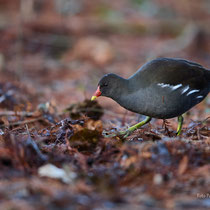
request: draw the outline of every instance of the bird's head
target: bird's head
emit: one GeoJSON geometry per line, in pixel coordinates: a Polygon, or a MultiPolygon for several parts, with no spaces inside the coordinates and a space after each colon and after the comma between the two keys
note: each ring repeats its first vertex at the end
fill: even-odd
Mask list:
{"type": "Polygon", "coordinates": [[[98,84],[98,87],[96,91],[92,97],[91,99],[92,101],[99,97],[100,96],[104,96],[112,98],[116,96],[118,94],[120,86],[121,86],[122,80],[124,80],[124,79],[115,74],[109,73],[111,74],[107,74],[102,77],[98,84]]]}

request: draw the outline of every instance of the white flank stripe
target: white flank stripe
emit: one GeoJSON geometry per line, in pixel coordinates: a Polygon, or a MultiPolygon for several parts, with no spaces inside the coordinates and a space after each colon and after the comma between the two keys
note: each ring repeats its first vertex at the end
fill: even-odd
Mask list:
{"type": "Polygon", "coordinates": [[[202,98],[205,96],[200,96],[202,95],[196,97],[197,99],[202,98]]]}
{"type": "Polygon", "coordinates": [[[182,84],[179,84],[170,88],[173,90],[175,90],[182,86],[182,84]]]}
{"type": "Polygon", "coordinates": [[[201,90],[191,90],[191,91],[187,93],[187,96],[196,92],[199,92],[201,90]]]}
{"type": "Polygon", "coordinates": [[[173,85],[161,83],[158,83],[157,85],[163,88],[167,87],[173,89],[171,90],[175,90],[182,86],[182,84],[174,85],[176,86],[173,85]]]}
{"type": "Polygon", "coordinates": [[[166,87],[170,87],[170,85],[168,84],[160,83],[156,84],[163,88],[166,87]]]}
{"type": "Polygon", "coordinates": [[[183,89],[182,94],[184,94],[187,90],[188,92],[189,86],[187,86],[183,89]]]}

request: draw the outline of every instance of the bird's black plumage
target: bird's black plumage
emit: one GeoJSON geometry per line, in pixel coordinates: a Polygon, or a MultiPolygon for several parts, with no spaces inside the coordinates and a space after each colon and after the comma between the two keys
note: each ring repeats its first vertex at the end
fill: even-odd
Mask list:
{"type": "Polygon", "coordinates": [[[107,74],[100,80],[99,85],[102,96],[106,96],[111,98],[128,110],[141,114],[156,118],[166,119],[179,116],[203,100],[210,91],[210,70],[208,70],[199,64],[187,60],[171,58],[160,58],[151,61],[143,65],[137,72],[127,79],[126,79],[114,74],[107,74]]]}

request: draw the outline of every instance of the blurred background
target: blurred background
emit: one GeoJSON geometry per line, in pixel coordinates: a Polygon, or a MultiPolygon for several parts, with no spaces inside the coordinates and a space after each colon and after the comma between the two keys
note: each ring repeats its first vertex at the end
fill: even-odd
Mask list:
{"type": "MultiPolygon", "coordinates": [[[[159,57],[180,57],[198,62],[205,66],[210,68],[210,0],[182,0],[178,2],[174,0],[117,0],[113,1],[101,0],[0,0],[0,83],[11,81],[24,88],[30,95],[34,93],[31,107],[45,101],[50,101],[61,111],[70,104],[89,98],[95,90],[100,77],[106,73],[112,72],[127,78],[147,61],[159,57]]],[[[110,110],[122,113],[126,112],[109,99],[101,98],[99,102],[103,99],[103,106],[110,110]]]]}
{"type": "Polygon", "coordinates": [[[0,201],[0,209],[92,209],[107,209],[117,207],[114,209],[152,209],[206,209],[210,207],[209,188],[210,159],[209,123],[206,119],[209,115],[210,102],[209,98],[188,112],[185,118],[182,139],[176,138],[177,119],[172,119],[169,127],[173,137],[169,139],[170,133],[167,129],[167,123],[164,128],[160,119],[137,131],[133,138],[122,141],[118,138],[104,138],[100,135],[104,129],[117,128],[130,125],[139,120],[137,115],[127,111],[108,98],[100,97],[97,101],[105,108],[103,122],[88,119],[77,121],[65,120],[66,114],[56,116],[72,104],[83,103],[84,99],[89,99],[95,91],[99,80],[104,74],[112,72],[127,78],[146,62],[157,57],[179,57],[197,62],[210,69],[210,0],[69,0],[0,0],[0,155],[0,201]],[[41,178],[40,166],[44,163],[51,163],[51,168],[44,168],[49,177],[58,178],[59,180],[41,178]]]}

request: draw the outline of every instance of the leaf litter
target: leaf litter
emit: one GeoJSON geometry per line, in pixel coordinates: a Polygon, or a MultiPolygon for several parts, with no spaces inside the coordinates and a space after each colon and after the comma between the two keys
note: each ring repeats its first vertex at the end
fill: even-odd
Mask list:
{"type": "MultiPolygon", "coordinates": [[[[181,136],[177,137],[175,132],[177,124],[175,120],[166,121],[162,126],[162,120],[156,120],[136,131],[126,139],[115,137],[106,138],[102,135],[104,130],[114,132],[122,130],[137,122],[137,117],[130,113],[125,111],[108,99],[103,99],[103,109],[99,103],[88,100],[100,77],[105,73],[112,72],[127,77],[151,55],[151,49],[159,50],[158,45],[165,47],[165,43],[180,32],[180,28],[184,28],[186,24],[181,22],[174,24],[176,17],[182,17],[186,14],[185,7],[179,5],[174,1],[173,18],[159,19],[157,12],[155,17],[139,17],[139,9],[143,9],[140,0],[133,9],[131,1],[119,1],[98,5],[98,1],[82,2],[84,11],[74,16],[69,16],[62,17],[56,13],[56,9],[52,10],[52,1],[35,2],[38,18],[25,18],[20,27],[19,10],[15,9],[17,5],[15,1],[5,1],[6,8],[0,5],[2,11],[6,12],[10,8],[8,25],[2,22],[0,34],[1,36],[0,75],[0,209],[131,209],[206,209],[210,207],[209,194],[210,178],[210,136],[209,101],[199,105],[188,113],[185,117],[184,127],[181,136]],[[116,14],[113,8],[117,8],[120,19],[115,16],[108,17],[107,14],[116,14]],[[99,14],[98,10],[105,11],[104,15],[99,14]]],[[[209,49],[209,32],[205,28],[203,23],[199,19],[198,35],[193,35],[196,40],[187,44],[186,49],[181,48],[178,55],[193,60],[198,59],[209,67],[208,53],[209,49]]],[[[196,7],[191,15],[208,22],[209,15],[207,10],[201,12],[199,5],[203,5],[203,1],[190,5],[196,7]]],[[[170,46],[166,48],[167,56],[178,56],[169,50],[175,48],[170,46]]],[[[163,8],[167,14],[168,4],[162,1],[163,8]]],[[[156,4],[156,10],[161,9],[160,5],[156,4]]],[[[182,40],[178,35],[175,41],[182,40]]],[[[180,42],[179,46],[186,46],[180,42]]]]}
{"type": "MultiPolygon", "coordinates": [[[[103,128],[101,120],[97,117],[96,119],[85,116],[85,109],[89,112],[91,105],[95,111],[96,105],[85,100],[84,103],[90,106],[83,106],[82,115],[78,115],[73,119],[68,116],[71,109],[58,116],[56,109],[51,109],[49,105],[45,110],[40,111],[40,105],[34,113],[40,114],[27,114],[15,119],[19,122],[42,117],[44,119],[16,125],[13,121],[2,122],[0,153],[1,178],[10,180],[12,187],[20,183],[24,183],[17,188],[18,193],[24,193],[25,197],[31,196],[26,204],[31,205],[35,203],[37,195],[48,197],[48,202],[41,204],[46,207],[52,206],[59,207],[73,205],[82,207],[95,207],[102,204],[106,206],[117,206],[138,205],[145,206],[161,207],[163,205],[161,201],[166,199],[170,201],[170,205],[175,206],[191,205],[180,198],[181,186],[193,187],[192,195],[186,196],[196,196],[200,191],[202,186],[210,182],[204,171],[209,170],[210,156],[210,151],[209,132],[207,132],[209,123],[208,119],[203,123],[193,123],[184,131],[181,138],[174,137],[169,137],[168,132],[155,130],[152,125],[143,127],[125,140],[116,137],[108,138],[104,138],[102,134],[103,128]],[[141,190],[140,194],[133,195],[131,189],[136,190],[141,190]],[[195,136],[200,138],[195,141],[195,136]],[[158,190],[157,186],[162,187],[158,190]],[[62,183],[67,184],[64,187],[62,183]],[[195,177],[195,170],[197,173],[195,177]]],[[[0,194],[6,195],[8,186],[4,180],[5,189],[0,188],[0,194]]],[[[16,199],[16,193],[10,193],[10,200],[16,199]]],[[[207,194],[207,189],[203,189],[207,194]]],[[[201,203],[197,206],[205,205],[201,203]]],[[[6,205],[4,201],[2,206],[6,205]]],[[[75,103],[72,107],[76,107],[75,103]]]]}

